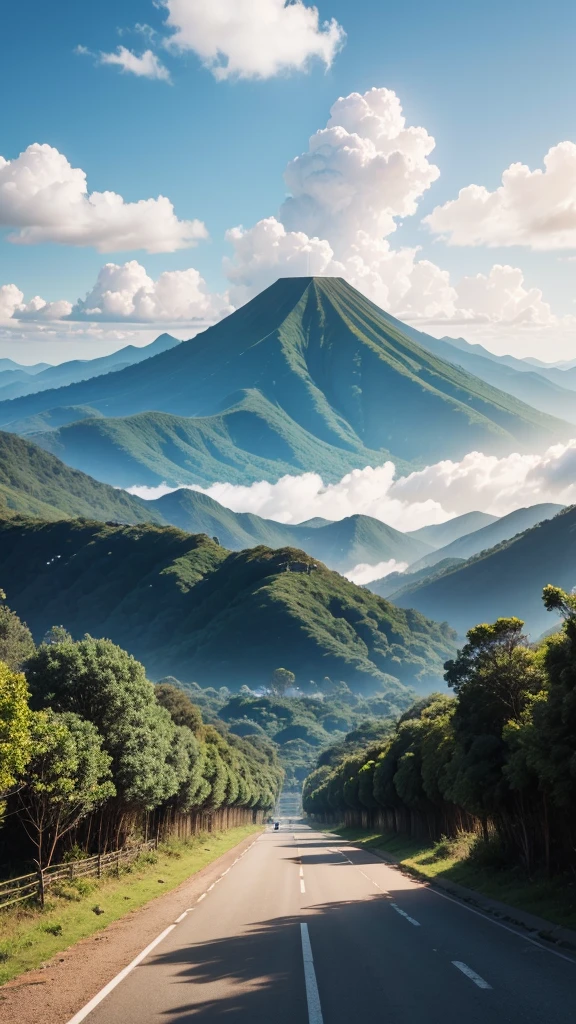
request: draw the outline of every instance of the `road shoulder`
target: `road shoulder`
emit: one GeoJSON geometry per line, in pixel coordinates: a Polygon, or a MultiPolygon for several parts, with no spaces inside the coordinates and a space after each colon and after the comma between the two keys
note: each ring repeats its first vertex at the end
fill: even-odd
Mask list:
{"type": "Polygon", "coordinates": [[[64,1024],[105,985],[186,909],[253,843],[259,833],[253,833],[167,893],[154,899],[141,908],[128,913],[98,933],[80,941],[54,957],[39,969],[20,975],[0,988],[0,1019],[7,1024],[64,1024]]]}

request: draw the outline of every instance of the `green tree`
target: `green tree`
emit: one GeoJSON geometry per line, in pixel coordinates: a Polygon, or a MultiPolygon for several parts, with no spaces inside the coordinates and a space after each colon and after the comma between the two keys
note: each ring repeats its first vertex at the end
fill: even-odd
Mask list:
{"type": "MultiPolygon", "coordinates": [[[[18,616],[5,605],[1,603],[0,608],[0,661],[5,663],[8,667],[14,671],[20,670],[28,658],[32,656],[35,650],[35,646],[32,635],[26,624],[21,622],[18,616]]],[[[4,601],[6,595],[0,589],[0,601],[4,601]]]]}
{"type": "Polygon", "coordinates": [[[175,726],[169,714],[157,701],[154,685],[146,679],[144,667],[126,652],[108,640],[98,640],[87,636],[77,643],[68,638],[54,643],[42,645],[27,665],[28,678],[35,706],[41,708],[49,706],[59,712],[70,711],[94,724],[103,739],[104,748],[112,759],[112,773],[120,803],[150,810],[175,794],[181,784],[170,757],[175,737],[175,726]]]}
{"type": "Polygon", "coordinates": [[[156,697],[160,705],[168,711],[175,725],[188,727],[195,736],[201,740],[204,735],[204,725],[200,709],[192,702],[187,694],[180,688],[172,684],[163,682],[156,685],[155,690],[156,697]]]}
{"type": "Polygon", "coordinates": [[[278,668],[274,670],[270,682],[269,689],[272,694],[276,696],[281,697],[285,695],[288,689],[294,687],[295,681],[295,677],[294,673],[284,668],[278,668]]]}
{"type": "Polygon", "coordinates": [[[30,721],[31,714],[28,703],[29,693],[25,677],[10,670],[6,663],[0,662],[0,796],[12,787],[24,770],[31,752],[30,721]]]}
{"type": "Polygon", "coordinates": [[[59,841],[88,814],[115,792],[110,769],[111,759],[102,748],[102,740],[94,726],[73,713],[58,714],[49,710],[34,713],[31,720],[32,756],[22,776],[24,785],[18,796],[18,815],[27,834],[34,845],[38,865],[44,869],[50,865],[59,841]]]}

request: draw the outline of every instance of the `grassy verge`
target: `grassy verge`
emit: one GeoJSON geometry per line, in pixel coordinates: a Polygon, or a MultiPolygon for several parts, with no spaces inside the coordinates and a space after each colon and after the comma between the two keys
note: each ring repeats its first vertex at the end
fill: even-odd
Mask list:
{"type": "Polygon", "coordinates": [[[498,851],[479,844],[476,837],[465,833],[453,840],[444,839],[433,844],[394,834],[383,835],[354,829],[326,827],[325,831],[332,831],[359,846],[392,854],[405,869],[421,878],[430,879],[440,878],[460,884],[491,898],[536,915],[561,926],[576,929],[576,880],[574,875],[550,879],[536,874],[532,878],[519,868],[505,867],[498,863],[498,851]]]}
{"type": "Polygon", "coordinates": [[[80,880],[62,886],[57,893],[51,890],[44,911],[32,906],[0,912],[0,985],[25,971],[36,968],[51,957],[83,938],[101,930],[114,921],[173,888],[232,848],[251,834],[261,831],[261,827],[249,825],[227,831],[198,835],[188,842],[168,842],[159,846],[158,851],[145,854],[123,871],[118,878],[111,875],[100,880],[80,880]]]}

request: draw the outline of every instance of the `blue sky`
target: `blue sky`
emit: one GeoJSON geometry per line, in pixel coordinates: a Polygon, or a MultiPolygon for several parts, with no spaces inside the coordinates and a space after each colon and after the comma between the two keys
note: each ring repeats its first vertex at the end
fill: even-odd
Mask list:
{"type": "MultiPolygon", "coordinates": [[[[59,244],[52,241],[17,246],[6,239],[15,229],[7,223],[0,246],[0,285],[14,284],[24,295],[21,305],[37,294],[48,301],[85,299],[104,263],[137,260],[155,281],[161,273],[196,268],[209,290],[236,304],[262,284],[243,272],[241,289],[230,297],[221,259],[233,250],[224,240],[226,230],[240,224],[249,229],[263,218],[277,216],[287,191],[282,175],[289,161],[307,150],[309,138],[326,124],[331,105],[340,97],[381,87],[397,93],[408,125],[423,126],[437,143],[429,158],[441,174],[417,199],[417,213],[396,219],[398,229],[386,237],[393,248],[421,246],[419,255],[450,275],[451,284],[466,276],[488,275],[493,264],[506,264],[523,272],[523,290],[540,289],[555,321],[538,311],[534,325],[520,329],[509,314],[496,313],[487,327],[484,308],[465,307],[471,323],[466,331],[458,313],[445,314],[453,325],[433,325],[441,318],[413,301],[410,314],[437,333],[463,334],[499,349],[551,357],[576,355],[575,297],[576,247],[566,236],[559,245],[550,238],[539,252],[533,242],[449,245],[421,223],[424,217],[474,183],[494,192],[506,167],[518,161],[539,169],[548,150],[566,140],[576,142],[574,51],[576,8],[571,3],[485,2],[481,8],[445,0],[396,5],[365,0],[321,0],[319,20],[335,19],[346,33],[346,42],[327,68],[321,60],[259,79],[233,77],[218,82],[191,46],[178,53],[165,48],[167,9],[144,0],[100,0],[99,5],[32,1],[4,9],[0,87],[4,98],[0,152],[10,162],[33,143],[46,143],[87,174],[89,192],[112,190],[129,202],[166,195],[180,220],[201,219],[210,237],[194,247],[148,254],[140,247],[99,252],[93,245],[59,244]],[[140,54],[149,47],[170,73],[171,84],[101,64],[98,54],[114,52],[119,45],[140,54]],[[151,36],[133,29],[144,22],[158,34],[151,36]],[[74,52],[81,45],[91,53],[74,52]]],[[[169,318],[107,321],[92,332],[83,316],[82,336],[57,318],[44,325],[17,312],[0,329],[0,353],[25,362],[37,357],[52,360],[107,351],[129,340],[149,340],[169,318]]],[[[341,264],[350,256],[333,243],[328,225],[325,235],[341,264]]],[[[576,199],[576,180],[566,182],[566,202],[576,199]]],[[[180,318],[180,336],[189,334],[187,318],[180,318]]],[[[392,311],[403,313],[403,296],[392,311]]]]}

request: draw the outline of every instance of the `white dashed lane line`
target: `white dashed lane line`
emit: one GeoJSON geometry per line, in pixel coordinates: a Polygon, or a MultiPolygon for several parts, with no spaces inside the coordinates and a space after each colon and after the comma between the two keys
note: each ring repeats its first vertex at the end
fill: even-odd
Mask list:
{"type": "Polygon", "coordinates": [[[391,907],[400,915],[412,924],[413,926],[420,927],[420,923],[408,914],[395,903],[390,901],[389,906],[391,907]]]}
{"type": "Polygon", "coordinates": [[[489,990],[493,987],[489,984],[480,976],[463,962],[457,961],[452,961],[452,964],[476,985],[482,989],[489,990]]]}

